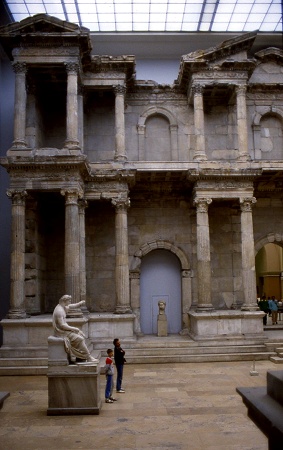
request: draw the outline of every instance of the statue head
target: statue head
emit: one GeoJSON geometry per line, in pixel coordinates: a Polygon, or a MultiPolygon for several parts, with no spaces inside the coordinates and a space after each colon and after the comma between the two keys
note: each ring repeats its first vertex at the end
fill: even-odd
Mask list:
{"type": "Polygon", "coordinates": [[[61,306],[66,306],[70,304],[71,302],[72,297],[69,295],[63,295],[59,300],[59,304],[63,305],[61,306]]]}

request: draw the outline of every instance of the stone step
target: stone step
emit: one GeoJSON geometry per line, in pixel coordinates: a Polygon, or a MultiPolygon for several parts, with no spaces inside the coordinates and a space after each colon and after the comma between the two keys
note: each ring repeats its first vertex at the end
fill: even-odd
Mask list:
{"type": "Polygon", "coordinates": [[[283,405],[283,371],[268,371],[267,374],[267,394],[280,404],[282,407],[283,405]]]}
{"type": "Polygon", "coordinates": [[[283,364],[283,358],[281,358],[278,356],[272,356],[274,355],[270,356],[269,360],[270,358],[270,362],[271,361],[276,364],[283,364]]]}
{"type": "Polygon", "coordinates": [[[8,366],[4,367],[0,367],[0,376],[20,375],[22,376],[27,375],[31,376],[40,375],[46,375],[47,373],[48,367],[46,366],[26,366],[18,367],[20,366],[15,366],[9,367],[11,366],[8,366]]]}
{"type": "Polygon", "coordinates": [[[0,358],[11,358],[9,357],[18,358],[30,358],[31,353],[35,358],[39,358],[44,357],[42,358],[47,358],[48,354],[47,344],[46,346],[41,346],[43,347],[37,346],[14,347],[2,346],[0,349],[0,358]]]}
{"type": "MultiPolygon", "coordinates": [[[[244,353],[253,354],[264,354],[266,353],[272,355],[276,353],[272,351],[268,353],[264,345],[245,346],[241,346],[209,347],[203,347],[193,346],[185,348],[186,347],[181,348],[175,347],[170,348],[166,347],[145,347],[129,348],[123,347],[126,351],[126,357],[127,361],[133,358],[155,357],[157,356],[161,357],[180,358],[186,356],[192,356],[196,355],[198,356],[211,355],[234,354],[246,354],[244,353]]],[[[102,356],[106,357],[106,349],[101,351],[102,356]]]]}
{"type": "Polygon", "coordinates": [[[5,366],[6,368],[7,364],[11,367],[20,367],[37,366],[41,367],[42,366],[47,366],[48,364],[48,359],[47,357],[45,358],[1,358],[0,361],[0,368],[5,366]]]}
{"type": "MultiPolygon", "coordinates": [[[[178,340],[174,339],[166,339],[154,338],[152,339],[123,339],[122,346],[127,352],[131,349],[153,349],[154,351],[157,349],[189,349],[216,348],[216,349],[229,347],[242,348],[252,346],[260,346],[262,350],[266,350],[266,344],[258,344],[253,340],[245,340],[243,345],[238,339],[226,339],[215,341],[211,341],[197,342],[187,338],[178,340]]],[[[111,340],[101,339],[98,341],[93,343],[93,348],[96,349],[105,350],[113,347],[111,340]]],[[[275,343],[270,346],[273,352],[273,347],[280,345],[275,343]]],[[[268,349],[270,351],[269,346],[268,349]]]]}
{"type": "Polygon", "coordinates": [[[10,396],[10,393],[8,392],[0,392],[0,409],[2,409],[4,401],[6,401],[4,400],[10,396]]]}
{"type": "Polygon", "coordinates": [[[225,353],[211,354],[211,353],[196,355],[198,354],[171,355],[163,356],[157,355],[153,356],[141,356],[137,355],[127,356],[127,363],[132,364],[149,364],[172,363],[179,363],[202,362],[219,362],[240,361],[267,360],[271,358],[271,354],[264,352],[259,352],[255,353],[251,352],[252,353],[225,353]]]}

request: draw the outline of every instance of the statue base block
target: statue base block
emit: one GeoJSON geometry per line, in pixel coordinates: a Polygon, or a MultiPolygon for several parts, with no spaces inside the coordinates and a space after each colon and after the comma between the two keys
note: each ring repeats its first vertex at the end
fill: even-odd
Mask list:
{"type": "Polygon", "coordinates": [[[49,367],[47,374],[48,378],[48,404],[47,415],[98,415],[101,409],[100,390],[100,375],[98,370],[97,363],[89,364],[70,365],[65,367],[60,366],[56,367],[55,366],[49,367]]]}
{"type": "Polygon", "coordinates": [[[160,314],[158,315],[157,326],[157,335],[160,337],[166,337],[168,334],[167,318],[165,314],[160,314]]]}

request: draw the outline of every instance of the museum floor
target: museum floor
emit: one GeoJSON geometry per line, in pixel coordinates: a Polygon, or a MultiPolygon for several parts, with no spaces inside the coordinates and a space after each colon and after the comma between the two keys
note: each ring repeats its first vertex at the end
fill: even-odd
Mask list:
{"type": "MultiPolygon", "coordinates": [[[[159,364],[153,365],[145,364],[125,366],[124,381],[125,394],[116,394],[118,401],[111,404],[102,403],[100,416],[46,416],[48,403],[47,376],[0,376],[0,391],[9,391],[10,395],[5,401],[0,413],[0,450],[69,450],[78,449],[89,450],[93,449],[126,450],[130,449],[179,450],[268,450],[268,440],[247,416],[247,410],[236,391],[236,387],[260,386],[266,385],[266,370],[281,370],[282,366],[266,361],[256,361],[255,366],[258,376],[251,376],[250,372],[254,369],[252,361],[237,362],[159,364]]],[[[101,397],[103,401],[105,377],[101,375],[101,397]]]]}

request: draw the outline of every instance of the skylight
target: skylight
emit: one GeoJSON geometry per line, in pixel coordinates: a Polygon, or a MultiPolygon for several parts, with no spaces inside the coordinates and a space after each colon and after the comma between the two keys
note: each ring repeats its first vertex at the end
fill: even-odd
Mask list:
{"type": "Polygon", "coordinates": [[[199,31],[206,32],[247,32],[257,30],[261,32],[282,32],[282,5],[281,0],[4,0],[12,20],[19,21],[39,13],[47,14],[88,28],[93,32],[195,32],[199,31]]]}

